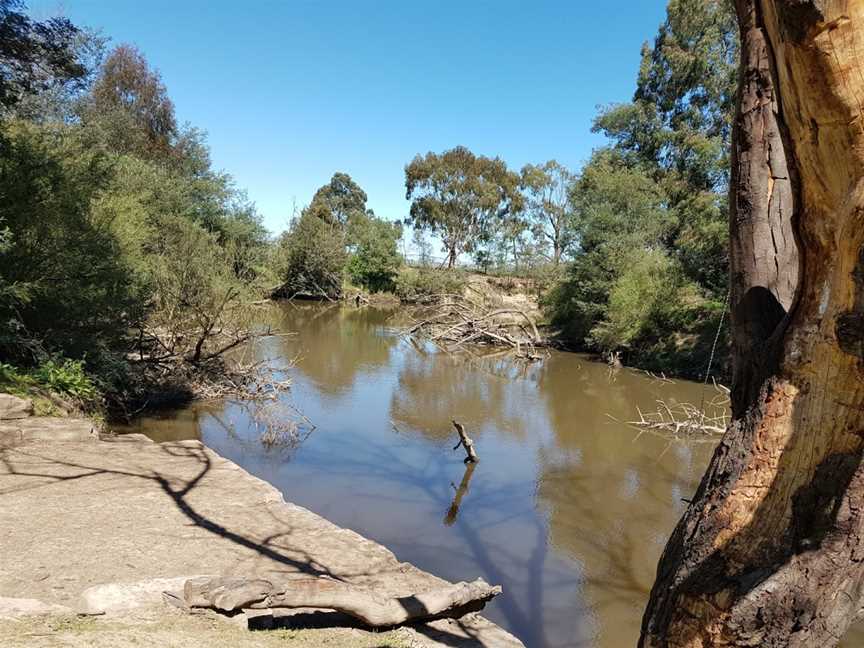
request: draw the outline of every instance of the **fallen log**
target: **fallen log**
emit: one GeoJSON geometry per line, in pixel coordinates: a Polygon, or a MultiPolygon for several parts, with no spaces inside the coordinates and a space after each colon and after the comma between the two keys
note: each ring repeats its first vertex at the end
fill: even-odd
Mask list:
{"type": "Polygon", "coordinates": [[[209,608],[228,613],[246,609],[291,608],[320,608],[334,610],[348,615],[373,628],[393,627],[410,622],[443,618],[459,618],[468,613],[481,610],[487,602],[502,592],[501,586],[491,586],[481,579],[468,583],[462,582],[426,592],[400,597],[386,597],[366,588],[326,578],[286,579],[281,581],[236,577],[200,577],[186,581],[182,596],[186,608],[209,608]]]}
{"type": "Polygon", "coordinates": [[[463,463],[475,463],[478,461],[478,457],[473,442],[467,434],[463,425],[454,420],[452,422],[459,436],[460,440],[453,449],[454,451],[460,447],[460,444],[466,450],[466,457],[463,463]]]}

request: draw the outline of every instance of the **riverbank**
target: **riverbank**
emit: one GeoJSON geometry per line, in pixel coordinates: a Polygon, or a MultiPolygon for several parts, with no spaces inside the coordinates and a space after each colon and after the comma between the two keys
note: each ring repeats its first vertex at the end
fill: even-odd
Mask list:
{"type": "Polygon", "coordinates": [[[187,578],[207,574],[279,576],[285,578],[324,575],[376,590],[377,594],[397,596],[426,591],[446,582],[397,559],[388,549],[284,500],[278,491],[195,440],[157,444],[140,435],[105,436],[84,422],[28,417],[0,424],[0,554],[7,558],[0,567],[0,637],[4,646],[97,646],[174,645],[192,648],[220,645],[275,645],[280,642],[303,646],[476,646],[514,648],[523,644],[479,615],[469,614],[458,621],[442,620],[384,633],[367,632],[332,612],[305,610],[287,612],[274,621],[279,629],[251,635],[245,627],[262,625],[262,619],[248,621],[243,615],[230,619],[213,614],[193,616],[164,604],[162,591],[178,589],[187,578]]]}

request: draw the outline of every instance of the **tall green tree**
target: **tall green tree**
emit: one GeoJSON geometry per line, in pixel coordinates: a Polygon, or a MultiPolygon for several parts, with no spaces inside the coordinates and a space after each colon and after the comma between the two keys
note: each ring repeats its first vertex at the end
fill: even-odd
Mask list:
{"type": "Polygon", "coordinates": [[[24,4],[19,0],[0,0],[0,115],[28,96],[61,86],[71,86],[86,83],[87,69],[79,59],[76,49],[76,42],[81,31],[65,18],[54,18],[44,21],[36,21],[24,14],[24,4]]]}
{"type": "MultiPolygon", "coordinates": [[[[579,178],[571,187],[569,200],[573,210],[571,225],[574,238],[574,258],[568,270],[567,279],[553,290],[547,299],[552,306],[552,321],[560,327],[567,338],[579,344],[589,342],[600,343],[603,350],[616,350],[634,340],[638,335],[617,339],[609,335],[591,335],[595,328],[611,316],[620,322],[628,317],[626,313],[609,313],[610,293],[638,258],[649,253],[663,253],[662,241],[666,232],[668,215],[664,207],[664,194],[655,181],[640,168],[631,166],[616,151],[600,150],[594,154],[579,178]]],[[[630,330],[639,329],[643,324],[635,316],[630,330]]],[[[622,330],[620,324],[612,330],[622,330]]]]}
{"type": "Polygon", "coordinates": [[[276,272],[281,282],[280,288],[276,291],[278,295],[289,298],[302,294],[330,299],[338,298],[342,293],[343,272],[346,260],[345,234],[338,225],[321,218],[310,206],[302,211],[299,217],[295,218],[289,230],[281,236],[276,246],[274,264],[276,272]]]}
{"type": "Polygon", "coordinates": [[[508,169],[503,160],[476,155],[462,146],[438,154],[430,152],[423,156],[416,156],[405,168],[406,199],[412,200],[410,222],[416,228],[429,230],[439,235],[443,241],[449,267],[453,268],[460,253],[471,252],[485,236],[488,240],[490,226],[500,224],[507,215],[521,212],[524,200],[519,190],[519,176],[508,169]]]}
{"type": "Polygon", "coordinates": [[[398,243],[402,235],[402,225],[373,216],[362,216],[352,220],[349,230],[349,237],[353,249],[347,265],[347,272],[355,284],[363,286],[372,291],[392,291],[395,285],[394,280],[402,263],[402,259],[398,251],[398,243]]]}
{"type": "Polygon", "coordinates": [[[551,247],[553,263],[558,266],[565,251],[572,242],[571,212],[569,196],[575,177],[568,169],[555,160],[551,160],[539,165],[526,165],[521,172],[521,181],[526,197],[526,212],[531,221],[533,234],[539,243],[551,247]]]}
{"type": "Polygon", "coordinates": [[[93,204],[111,181],[111,165],[102,155],[82,145],[74,133],[61,125],[51,130],[16,121],[3,127],[0,136],[0,219],[5,229],[5,245],[0,255],[0,281],[12,292],[12,299],[0,301],[0,356],[15,362],[31,363],[39,360],[39,354],[61,352],[70,357],[81,358],[102,348],[116,348],[143,305],[136,290],[133,272],[112,229],[110,218],[93,210],[93,204]]]}
{"type": "Polygon", "coordinates": [[[633,102],[605,108],[595,121],[595,129],[608,137],[615,149],[625,155],[632,164],[642,167],[663,188],[675,225],[668,230],[667,245],[680,260],[687,275],[713,294],[725,294],[728,257],[726,236],[728,217],[729,156],[732,121],[737,80],[738,34],[732,4],[726,0],[670,0],[666,17],[652,46],[645,44],[633,102]]]}
{"type": "Polygon", "coordinates": [[[84,122],[102,130],[100,139],[114,152],[131,154],[150,159],[165,159],[173,155],[179,131],[172,102],[158,72],[150,69],[142,53],[135,47],[128,45],[120,45],[109,54],[102,67],[88,99],[83,105],[81,111],[84,122]]]}
{"type": "Polygon", "coordinates": [[[609,146],[591,157],[571,191],[573,261],[565,281],[547,296],[553,318],[577,343],[601,350],[626,350],[632,363],[698,375],[703,374],[727,292],[729,151],[739,45],[731,4],[724,0],[670,0],[666,17],[653,44],[645,44],[633,101],[601,110],[594,127],[610,139],[609,146]]]}
{"type": "Polygon", "coordinates": [[[335,223],[343,227],[347,226],[352,219],[365,216],[367,211],[366,205],[367,195],[357,183],[348,174],[341,172],[336,172],[328,183],[317,190],[309,206],[310,211],[320,218],[330,223],[335,223]]]}

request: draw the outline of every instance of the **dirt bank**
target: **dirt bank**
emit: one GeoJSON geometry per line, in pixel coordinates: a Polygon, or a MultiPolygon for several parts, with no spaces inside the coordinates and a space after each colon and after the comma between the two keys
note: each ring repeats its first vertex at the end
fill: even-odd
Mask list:
{"type": "Polygon", "coordinates": [[[366,632],[333,612],[299,610],[275,620],[279,629],[250,633],[246,626],[263,624],[263,620],[229,619],[212,614],[193,616],[163,604],[161,591],[178,588],[187,577],[205,574],[307,576],[323,575],[372,588],[383,595],[402,596],[438,587],[445,582],[398,560],[389,550],[282,499],[280,492],[197,442],[154,443],[139,435],[99,438],[85,422],[46,422],[47,428],[34,418],[0,422],[0,609],[0,643],[4,646],[124,646],[141,645],[212,648],[216,646],[477,646],[514,648],[523,644],[479,615],[469,615],[458,621],[443,620],[384,633],[366,632]],[[77,612],[105,613],[97,616],[76,616],[77,612]]]}

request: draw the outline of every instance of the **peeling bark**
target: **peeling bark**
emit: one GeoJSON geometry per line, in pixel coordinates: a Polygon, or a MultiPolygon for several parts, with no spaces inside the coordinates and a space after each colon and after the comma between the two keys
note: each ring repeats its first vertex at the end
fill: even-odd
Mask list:
{"type": "Polygon", "coordinates": [[[794,191],[781,127],[773,61],[767,36],[761,24],[754,0],[736,0],[736,7],[739,18],[741,63],[738,99],[733,133],[730,205],[730,302],[734,352],[732,408],[740,416],[754,400],[761,385],[776,359],[776,345],[769,342],[780,327],[792,304],[798,276],[798,256],[792,223],[795,206],[794,191]]]}
{"type": "Polygon", "coordinates": [[[737,120],[733,174],[732,273],[735,373],[733,421],[716,450],[702,483],[664,551],[643,623],[640,647],[724,646],[805,647],[836,645],[860,609],[864,590],[864,288],[864,28],[864,0],[736,0],[742,31],[741,109],[737,120]],[[776,245],[778,232],[784,242],[797,241],[797,264],[789,246],[776,245]]]}

